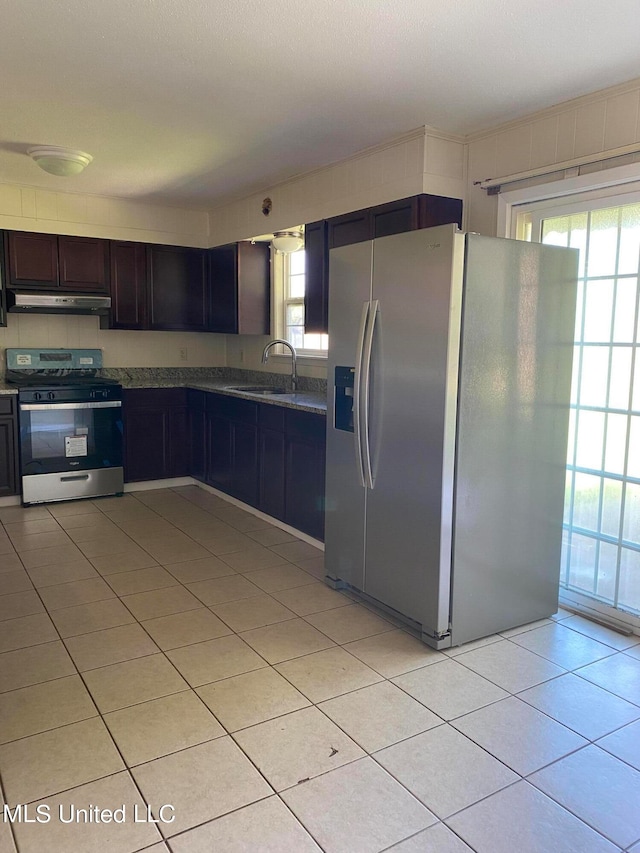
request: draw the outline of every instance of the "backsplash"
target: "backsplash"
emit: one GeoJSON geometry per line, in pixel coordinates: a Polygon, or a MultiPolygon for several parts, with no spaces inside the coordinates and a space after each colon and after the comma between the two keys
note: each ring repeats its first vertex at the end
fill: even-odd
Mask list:
{"type": "MultiPolygon", "coordinates": [[[[226,336],[221,334],[188,332],[116,330],[101,330],[97,317],[73,315],[30,315],[8,314],[8,327],[0,328],[0,350],[9,347],[85,348],[102,349],[104,364],[109,367],[126,367],[130,365],[144,367],[199,366],[211,367],[226,365],[226,336]]],[[[1,360],[0,372],[4,372],[4,352],[0,352],[1,360]]]]}

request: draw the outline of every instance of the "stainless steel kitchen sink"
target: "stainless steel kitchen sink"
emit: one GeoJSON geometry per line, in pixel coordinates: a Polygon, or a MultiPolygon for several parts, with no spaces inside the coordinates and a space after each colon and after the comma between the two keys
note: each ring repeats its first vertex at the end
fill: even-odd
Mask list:
{"type": "Polygon", "coordinates": [[[241,392],[261,396],[278,395],[290,393],[288,389],[281,386],[227,386],[227,390],[241,392]]]}

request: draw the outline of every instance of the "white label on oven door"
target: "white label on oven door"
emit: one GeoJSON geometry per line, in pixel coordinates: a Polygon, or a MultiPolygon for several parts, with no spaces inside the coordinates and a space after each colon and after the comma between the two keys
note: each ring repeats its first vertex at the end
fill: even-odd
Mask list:
{"type": "Polygon", "coordinates": [[[80,357],[79,362],[82,365],[93,365],[94,361],[93,357],[80,357]]]}
{"type": "Polygon", "coordinates": [[[16,354],[16,364],[19,366],[30,366],[32,363],[32,358],[30,354],[16,354]]]}
{"type": "Polygon", "coordinates": [[[81,436],[65,436],[65,457],[72,457],[87,456],[87,435],[81,436]]]}

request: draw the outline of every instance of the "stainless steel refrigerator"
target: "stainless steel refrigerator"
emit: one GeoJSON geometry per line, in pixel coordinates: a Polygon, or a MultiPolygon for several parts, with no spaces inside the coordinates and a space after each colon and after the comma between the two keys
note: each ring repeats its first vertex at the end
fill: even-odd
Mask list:
{"type": "Polygon", "coordinates": [[[443,649],[551,615],[557,608],[576,293],[577,251],[570,249],[460,233],[453,224],[391,236],[331,250],[330,265],[325,562],[328,584],[352,588],[414,626],[428,645],[443,649]]]}

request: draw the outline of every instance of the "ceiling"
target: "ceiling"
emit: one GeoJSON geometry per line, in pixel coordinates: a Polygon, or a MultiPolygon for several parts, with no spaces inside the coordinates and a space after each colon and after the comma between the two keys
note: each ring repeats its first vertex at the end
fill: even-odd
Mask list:
{"type": "Polygon", "coordinates": [[[282,179],[337,160],[425,124],[455,134],[468,134],[563,101],[640,76],[638,0],[540,0],[527,6],[505,0],[243,0],[7,0],[2,11],[0,63],[0,182],[142,199],[197,208],[216,206],[226,199],[256,192],[282,179]],[[27,147],[38,144],[63,146],[89,151],[95,160],[80,177],[58,178],[43,173],[24,153],[27,147]]]}

